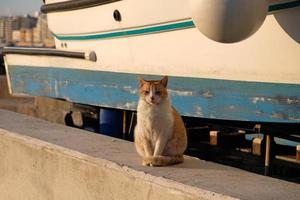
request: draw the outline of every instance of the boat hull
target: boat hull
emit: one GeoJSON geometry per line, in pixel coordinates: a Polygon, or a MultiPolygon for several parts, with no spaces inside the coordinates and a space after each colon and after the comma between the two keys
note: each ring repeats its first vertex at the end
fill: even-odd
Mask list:
{"type": "MultiPolygon", "coordinates": [[[[67,100],[73,102],[98,106],[131,110],[135,110],[138,102],[138,91],[139,83],[138,79],[141,75],[147,79],[158,79],[162,77],[158,76],[152,76],[134,73],[115,72],[111,72],[103,70],[95,70],[96,66],[95,62],[74,58],[64,58],[53,56],[13,55],[6,54],[5,58],[10,88],[12,94],[17,95],[45,96],[67,100]],[[24,63],[24,60],[28,60],[28,64],[24,63]],[[19,63],[17,60],[23,60],[19,63]]],[[[172,98],[173,104],[183,116],[187,116],[217,119],[236,120],[266,122],[277,122],[296,123],[300,122],[300,86],[296,84],[271,83],[240,81],[225,80],[201,78],[195,78],[176,76],[169,76],[169,92],[172,98]]]]}

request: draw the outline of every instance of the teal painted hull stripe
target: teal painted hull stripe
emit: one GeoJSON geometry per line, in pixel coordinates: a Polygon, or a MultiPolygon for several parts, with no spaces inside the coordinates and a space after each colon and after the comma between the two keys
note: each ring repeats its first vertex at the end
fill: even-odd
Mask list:
{"type": "MultiPolygon", "coordinates": [[[[130,30],[121,31],[106,33],[90,35],[70,35],[72,36],[58,35],[51,33],[59,40],[86,40],[105,39],[109,38],[126,37],[139,35],[148,34],[177,30],[181,29],[194,28],[195,26],[192,20],[189,21],[179,22],[169,24],[165,24],[151,27],[148,27],[130,30]]],[[[300,0],[296,0],[298,1],[293,1],[291,2],[278,4],[269,6],[269,12],[271,12],[279,10],[288,9],[300,6],[300,0]]]]}
{"type": "Polygon", "coordinates": [[[145,34],[169,31],[181,29],[185,29],[194,27],[194,25],[192,21],[184,21],[186,22],[181,22],[163,25],[138,29],[121,31],[109,33],[90,35],[70,36],[64,36],[54,35],[57,39],[62,40],[86,40],[101,39],[110,38],[121,37],[125,37],[145,34]]]}
{"type": "MultiPolygon", "coordinates": [[[[233,120],[269,122],[300,122],[300,85],[295,84],[265,83],[238,81],[222,80],[198,78],[178,77],[169,77],[169,87],[172,100],[174,105],[182,115],[207,118],[233,120]]],[[[8,69],[13,94],[26,94],[34,96],[46,96],[55,98],[66,99],[70,101],[84,104],[124,109],[135,109],[138,101],[138,74],[123,73],[99,71],[64,68],[44,67],[14,66],[9,66],[8,69]]],[[[147,79],[160,79],[160,76],[149,76],[141,75],[147,79]]]]}

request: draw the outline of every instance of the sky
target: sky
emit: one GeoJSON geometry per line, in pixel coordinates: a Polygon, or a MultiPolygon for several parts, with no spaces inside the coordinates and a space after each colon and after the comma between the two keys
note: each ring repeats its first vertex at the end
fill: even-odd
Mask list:
{"type": "Polygon", "coordinates": [[[35,11],[39,11],[41,6],[43,3],[43,1],[41,0],[0,0],[0,16],[17,15],[34,14],[35,11]]]}

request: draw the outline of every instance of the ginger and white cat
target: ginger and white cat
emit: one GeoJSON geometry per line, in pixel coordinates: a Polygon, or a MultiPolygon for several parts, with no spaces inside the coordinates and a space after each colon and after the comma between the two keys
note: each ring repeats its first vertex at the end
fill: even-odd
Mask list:
{"type": "Polygon", "coordinates": [[[162,80],[154,81],[148,81],[141,79],[140,82],[140,98],[137,109],[137,124],[135,128],[135,146],[138,153],[143,159],[142,165],[146,166],[163,166],[175,164],[183,162],[183,154],[187,146],[187,139],[186,130],[182,119],[176,109],[172,107],[169,95],[167,89],[168,78],[166,75],[162,80]]]}

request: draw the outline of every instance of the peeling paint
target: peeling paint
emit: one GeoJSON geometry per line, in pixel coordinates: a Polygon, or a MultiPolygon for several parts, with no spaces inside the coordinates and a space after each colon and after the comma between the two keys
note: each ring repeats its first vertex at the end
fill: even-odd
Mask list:
{"type": "Polygon", "coordinates": [[[297,122],[300,122],[300,117],[290,116],[289,115],[289,120],[297,122]]]}
{"type": "Polygon", "coordinates": [[[119,107],[127,109],[132,110],[136,109],[137,105],[137,102],[133,102],[135,101],[131,102],[127,102],[123,104],[118,104],[118,108],[119,107]]]}
{"type": "Polygon", "coordinates": [[[180,90],[168,89],[168,90],[171,95],[184,96],[193,96],[193,91],[184,90],[180,90]]]}
{"type": "Polygon", "coordinates": [[[125,91],[130,93],[131,94],[138,94],[138,89],[134,88],[133,88],[130,86],[124,86],[121,88],[125,91]]]}
{"type": "Polygon", "coordinates": [[[265,98],[263,97],[255,97],[253,98],[252,99],[252,103],[256,104],[257,103],[261,102],[265,102],[265,98]]]}
{"type": "MultiPolygon", "coordinates": [[[[124,109],[131,110],[136,110],[137,104],[137,102],[133,102],[135,101],[132,102],[120,103],[113,105],[114,108],[124,109]]],[[[106,107],[109,108],[113,106],[110,104],[100,104],[99,106],[104,107],[106,107]]]]}
{"type": "Polygon", "coordinates": [[[101,87],[108,88],[118,88],[118,85],[112,85],[102,84],[101,87]]]}
{"type": "Polygon", "coordinates": [[[263,115],[265,113],[261,110],[254,110],[254,113],[258,115],[263,115]]]}
{"type": "Polygon", "coordinates": [[[200,117],[204,117],[203,116],[202,108],[198,105],[196,105],[195,108],[195,114],[200,117]]]}
{"type": "Polygon", "coordinates": [[[95,84],[91,84],[87,83],[89,84],[85,84],[86,87],[95,87],[95,84]]]}
{"type": "Polygon", "coordinates": [[[59,96],[58,87],[58,82],[56,79],[54,82],[54,91],[56,96],[59,96]]]}
{"type": "Polygon", "coordinates": [[[272,118],[279,119],[288,119],[288,116],[286,114],[280,113],[275,113],[271,115],[272,118]]]}
{"type": "MultiPolygon", "coordinates": [[[[291,84],[269,83],[255,83],[239,81],[220,80],[169,76],[169,89],[173,104],[180,113],[187,116],[211,118],[216,119],[239,120],[271,122],[300,122],[300,85],[291,84]]],[[[136,78],[136,74],[84,70],[84,77],[81,70],[39,67],[9,66],[11,77],[11,86],[14,94],[29,94],[35,96],[47,96],[55,98],[61,98],[73,102],[91,105],[117,108],[135,110],[138,100],[138,82],[136,78]]]]}
{"type": "Polygon", "coordinates": [[[295,105],[300,104],[300,100],[298,98],[294,97],[287,97],[281,96],[277,96],[271,99],[274,101],[275,101],[280,104],[284,104],[295,105]]]}
{"type": "Polygon", "coordinates": [[[287,100],[287,104],[291,104],[289,105],[294,104],[292,105],[296,104],[300,104],[300,100],[296,99],[292,99],[288,98],[287,100]]]}
{"type": "Polygon", "coordinates": [[[202,93],[202,97],[203,96],[207,98],[212,98],[214,96],[212,92],[208,90],[209,91],[204,91],[206,92],[202,93]]]}
{"type": "Polygon", "coordinates": [[[233,105],[229,106],[230,111],[231,110],[234,110],[236,107],[233,105]]]}
{"type": "Polygon", "coordinates": [[[295,97],[288,97],[277,96],[273,97],[253,97],[252,99],[252,103],[256,104],[259,103],[264,103],[266,102],[274,104],[284,104],[295,105],[299,104],[300,106],[300,100],[295,97]]]}

